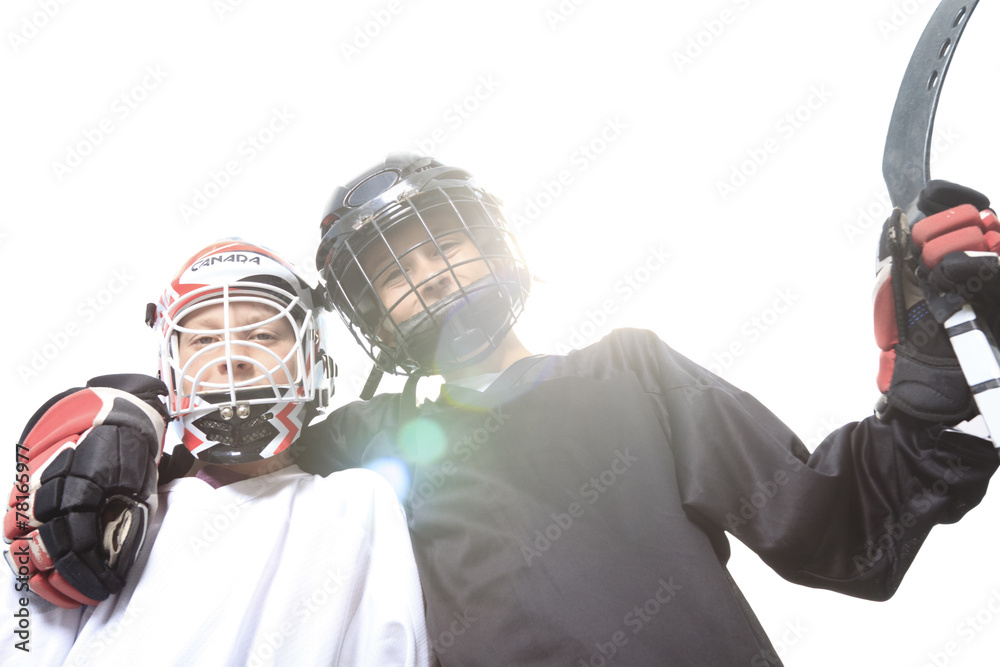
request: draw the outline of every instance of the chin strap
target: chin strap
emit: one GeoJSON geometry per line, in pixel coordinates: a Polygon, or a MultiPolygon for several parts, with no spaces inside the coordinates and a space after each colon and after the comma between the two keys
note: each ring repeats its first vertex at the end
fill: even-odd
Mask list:
{"type": "MultiPolygon", "coordinates": [[[[418,369],[408,376],[401,395],[399,410],[399,424],[402,425],[417,416],[416,388],[420,378],[425,377],[426,373],[418,369]]],[[[378,360],[373,367],[365,384],[360,394],[360,399],[364,401],[370,400],[375,394],[384,373],[381,367],[387,359],[387,355],[380,353],[378,360]]]]}
{"type": "Polygon", "coordinates": [[[400,400],[399,411],[399,421],[400,429],[405,424],[418,416],[418,409],[416,397],[416,388],[420,379],[426,375],[423,372],[418,370],[408,377],[403,389],[400,400]]]}
{"type": "Polygon", "coordinates": [[[365,401],[370,400],[374,395],[383,376],[383,372],[379,366],[380,365],[374,365],[366,382],[359,396],[360,400],[365,401]]]}

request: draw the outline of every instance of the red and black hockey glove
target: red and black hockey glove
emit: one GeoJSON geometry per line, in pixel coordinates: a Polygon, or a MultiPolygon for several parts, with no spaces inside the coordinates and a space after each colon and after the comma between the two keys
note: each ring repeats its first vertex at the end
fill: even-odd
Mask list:
{"type": "Polygon", "coordinates": [[[916,272],[917,277],[935,319],[942,324],[966,303],[973,306],[981,323],[992,332],[998,332],[1000,301],[1000,221],[991,209],[980,210],[971,205],[962,205],[922,219],[913,226],[912,235],[914,245],[921,250],[921,262],[916,272]]]}
{"type": "Polygon", "coordinates": [[[74,388],[50,399],[30,419],[17,445],[17,473],[4,520],[4,536],[8,546],[4,556],[20,582],[26,582],[31,590],[58,606],[69,608],[96,603],[119,591],[145,537],[148,509],[146,503],[158,483],[156,471],[168,418],[160,396],[167,394],[163,382],[145,375],[104,375],[89,381],[86,388],[74,388]]]}
{"type": "Polygon", "coordinates": [[[874,302],[876,340],[881,350],[878,386],[883,395],[876,410],[881,416],[888,416],[894,411],[926,421],[956,423],[977,413],[974,401],[942,323],[962,306],[963,290],[979,285],[979,301],[989,303],[988,313],[996,312],[997,280],[985,288],[968,278],[983,271],[982,261],[997,263],[995,253],[985,260],[974,253],[987,249],[1000,229],[988,208],[989,200],[977,191],[944,181],[930,181],[921,193],[918,206],[927,216],[911,226],[897,208],[884,225],[879,249],[879,265],[874,302]],[[955,307],[946,315],[949,306],[955,307]]]}

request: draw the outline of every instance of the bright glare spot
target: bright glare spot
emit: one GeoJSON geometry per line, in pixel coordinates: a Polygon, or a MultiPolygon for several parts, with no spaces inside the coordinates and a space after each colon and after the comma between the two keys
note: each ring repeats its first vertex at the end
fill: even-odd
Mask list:
{"type": "Polygon", "coordinates": [[[403,425],[399,432],[398,439],[399,450],[406,461],[418,465],[432,463],[442,457],[446,449],[446,437],[442,429],[435,421],[424,418],[417,418],[403,425]]]}
{"type": "Polygon", "coordinates": [[[404,462],[398,459],[391,457],[384,457],[370,462],[363,467],[377,473],[386,479],[390,484],[394,490],[397,497],[401,502],[404,499],[409,489],[411,482],[410,475],[404,462]]]}

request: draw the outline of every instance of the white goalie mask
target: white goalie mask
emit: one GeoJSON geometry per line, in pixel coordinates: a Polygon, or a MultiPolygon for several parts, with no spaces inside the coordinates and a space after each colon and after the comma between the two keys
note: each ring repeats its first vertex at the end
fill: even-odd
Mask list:
{"type": "Polygon", "coordinates": [[[332,389],[333,367],[325,352],[325,335],[316,313],[318,294],[291,265],[267,249],[234,238],[209,245],[186,262],[156,304],[150,304],[147,321],[159,335],[160,378],[168,385],[168,410],[181,432],[182,443],[195,458],[212,463],[230,465],[268,459],[288,449],[315,414],[327,405],[332,389]]]}

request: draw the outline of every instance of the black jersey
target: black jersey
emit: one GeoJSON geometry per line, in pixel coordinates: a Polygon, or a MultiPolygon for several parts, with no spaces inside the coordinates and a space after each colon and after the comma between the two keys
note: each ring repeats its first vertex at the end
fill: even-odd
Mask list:
{"type": "Polygon", "coordinates": [[[428,611],[428,633],[443,665],[776,665],[780,660],[725,566],[730,553],[726,532],[740,539],[786,580],[870,599],[890,597],[933,524],[954,522],[981,500],[999,461],[988,441],[942,428],[867,419],[835,430],[812,454],[782,422],[756,400],[673,351],[650,332],[620,329],[595,345],[563,356],[532,357],[513,364],[484,393],[447,385],[437,401],[422,404],[418,418],[399,429],[399,396],[389,394],[346,406],[309,431],[301,466],[322,473],[392,455],[410,461],[413,478],[405,503],[428,611]]]}

